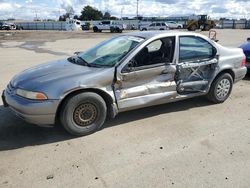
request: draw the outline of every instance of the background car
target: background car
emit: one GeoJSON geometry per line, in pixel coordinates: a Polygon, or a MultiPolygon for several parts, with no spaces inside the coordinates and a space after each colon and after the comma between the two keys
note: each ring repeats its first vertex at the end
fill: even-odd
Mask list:
{"type": "Polygon", "coordinates": [[[142,31],[153,30],[169,30],[169,26],[164,22],[154,22],[148,25],[140,26],[140,30],[142,31]]]}
{"type": "Polygon", "coordinates": [[[0,22],[0,30],[22,30],[23,28],[24,27],[14,24],[14,23],[0,22]]]}
{"type": "Polygon", "coordinates": [[[99,23],[94,25],[93,27],[93,31],[96,32],[101,32],[105,30],[108,30],[113,33],[113,32],[117,32],[121,33],[124,29],[124,25],[123,24],[119,24],[114,21],[113,21],[107,20],[109,21],[103,21],[99,23]]]}
{"type": "Polygon", "coordinates": [[[169,27],[171,29],[179,29],[183,28],[183,25],[179,23],[172,21],[167,21],[166,23],[169,27]]]}
{"type": "Polygon", "coordinates": [[[11,30],[12,26],[11,28],[11,25],[5,22],[0,22],[0,30],[11,30]]]}
{"type": "Polygon", "coordinates": [[[250,38],[248,38],[246,42],[239,47],[242,48],[246,57],[246,66],[248,69],[249,72],[250,70],[250,38]]]}

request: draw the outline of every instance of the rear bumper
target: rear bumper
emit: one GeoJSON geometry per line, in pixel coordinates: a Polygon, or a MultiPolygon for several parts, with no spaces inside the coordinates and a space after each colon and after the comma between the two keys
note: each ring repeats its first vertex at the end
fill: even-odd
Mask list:
{"type": "Polygon", "coordinates": [[[7,106],[19,117],[30,123],[40,125],[47,125],[54,124],[56,115],[57,108],[59,104],[59,100],[55,100],[37,101],[26,99],[22,97],[4,91],[3,93],[3,97],[5,105],[6,106],[7,106]]]}
{"type": "Polygon", "coordinates": [[[236,83],[237,82],[243,79],[245,76],[247,72],[247,67],[242,67],[234,70],[235,76],[234,82],[236,83]]]}
{"type": "Polygon", "coordinates": [[[247,62],[246,65],[247,69],[250,69],[250,62],[247,62]]]}

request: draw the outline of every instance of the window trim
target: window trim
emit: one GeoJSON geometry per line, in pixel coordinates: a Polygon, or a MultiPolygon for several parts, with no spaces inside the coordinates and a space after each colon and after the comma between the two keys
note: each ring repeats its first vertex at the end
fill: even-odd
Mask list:
{"type": "Polygon", "coordinates": [[[216,57],[216,56],[218,52],[217,48],[209,41],[199,36],[193,35],[181,35],[177,38],[179,38],[178,41],[179,45],[178,50],[178,65],[179,63],[190,62],[194,62],[194,61],[198,63],[201,61],[199,60],[208,60],[208,61],[216,57]],[[185,37],[198,38],[203,40],[204,41],[205,41],[213,47],[213,50],[217,51],[216,52],[213,57],[209,58],[200,59],[192,60],[193,59],[181,61],[180,58],[180,41],[181,37],[185,37]]]}
{"type": "Polygon", "coordinates": [[[128,62],[121,70],[121,73],[129,73],[138,71],[142,70],[149,69],[157,67],[164,66],[171,64],[177,64],[175,63],[174,62],[175,56],[177,48],[176,36],[168,36],[166,37],[158,38],[152,41],[147,44],[136,53],[128,62]],[[127,71],[127,66],[132,59],[146,47],[152,43],[158,40],[160,40],[160,41],[166,38],[171,38],[173,37],[175,41],[173,49],[173,58],[172,62],[166,62],[149,65],[142,66],[138,67],[135,67],[133,71],[127,71]]]}
{"type": "Polygon", "coordinates": [[[121,72],[121,73],[125,73],[125,74],[133,72],[136,72],[144,70],[151,69],[158,67],[165,66],[169,64],[173,64],[171,63],[158,63],[156,64],[148,65],[137,67],[134,68],[133,71],[128,71],[127,69],[127,65],[123,67],[122,71],[121,72]]]}

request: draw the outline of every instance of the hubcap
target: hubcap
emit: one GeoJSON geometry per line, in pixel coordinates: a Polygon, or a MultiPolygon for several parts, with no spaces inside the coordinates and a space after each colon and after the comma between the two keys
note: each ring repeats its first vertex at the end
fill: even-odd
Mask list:
{"type": "Polygon", "coordinates": [[[76,124],[80,126],[87,126],[91,124],[96,120],[97,115],[97,111],[96,106],[90,103],[83,103],[85,104],[80,104],[75,110],[73,116],[73,118],[76,124]]]}
{"type": "Polygon", "coordinates": [[[228,94],[230,90],[231,84],[229,80],[227,79],[222,79],[217,86],[216,94],[218,98],[222,99],[226,97],[228,94]]]}

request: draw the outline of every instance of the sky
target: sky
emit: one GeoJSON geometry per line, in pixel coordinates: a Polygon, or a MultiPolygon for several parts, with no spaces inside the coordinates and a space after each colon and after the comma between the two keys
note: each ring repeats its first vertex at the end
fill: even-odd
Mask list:
{"type": "MultiPolygon", "coordinates": [[[[101,10],[103,13],[107,11],[111,13],[111,15],[119,17],[132,17],[136,16],[136,4],[137,0],[0,0],[0,20],[12,18],[20,19],[33,20],[36,16],[41,19],[58,19],[59,15],[64,14],[71,6],[73,9],[75,14],[79,15],[84,6],[89,5],[101,10]]],[[[213,18],[227,17],[228,18],[250,18],[250,0],[177,0],[139,0],[139,15],[146,16],[172,16],[179,15],[202,14],[207,14],[213,18]]]]}

